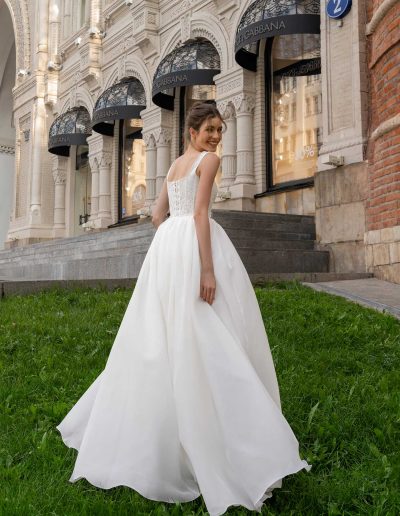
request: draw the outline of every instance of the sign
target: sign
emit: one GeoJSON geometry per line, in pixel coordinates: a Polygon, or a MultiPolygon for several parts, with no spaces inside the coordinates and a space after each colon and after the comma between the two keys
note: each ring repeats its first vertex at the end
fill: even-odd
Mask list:
{"type": "Polygon", "coordinates": [[[326,10],[328,17],[334,19],[338,19],[342,18],[347,15],[351,8],[352,0],[329,0],[327,4],[326,10]]]}

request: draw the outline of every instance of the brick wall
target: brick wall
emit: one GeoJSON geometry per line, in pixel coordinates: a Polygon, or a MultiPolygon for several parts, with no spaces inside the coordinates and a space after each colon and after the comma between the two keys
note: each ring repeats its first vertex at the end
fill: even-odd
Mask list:
{"type": "MultiPolygon", "coordinates": [[[[368,57],[370,76],[370,118],[369,122],[370,138],[368,146],[369,175],[369,199],[367,203],[367,230],[371,231],[400,225],[400,127],[390,123],[400,112],[400,3],[391,3],[392,7],[388,10],[375,26],[373,31],[368,38],[368,57]]],[[[368,19],[370,23],[379,6],[386,3],[381,0],[368,0],[368,19]]]]}
{"type": "Polygon", "coordinates": [[[389,0],[367,0],[368,61],[370,77],[369,102],[370,111],[369,122],[368,162],[368,198],[366,212],[366,232],[365,236],[367,269],[379,278],[400,283],[400,78],[400,3],[389,0]]]}

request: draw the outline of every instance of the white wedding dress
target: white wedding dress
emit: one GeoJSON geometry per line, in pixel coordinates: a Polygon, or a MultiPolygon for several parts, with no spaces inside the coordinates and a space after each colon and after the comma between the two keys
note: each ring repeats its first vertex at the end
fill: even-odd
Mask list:
{"type": "Polygon", "coordinates": [[[222,515],[230,505],[240,505],[259,512],[264,501],[275,487],[280,487],[284,476],[312,467],[299,457],[297,439],[281,412],[278,383],[260,310],[252,285],[242,262],[227,234],[218,223],[210,219],[213,264],[216,280],[216,296],[212,306],[200,298],[200,258],[193,212],[199,178],[195,172],[206,151],[202,152],[185,178],[167,183],[171,216],[159,226],[149,248],[104,370],[57,427],[66,445],[79,451],[70,482],[84,478],[97,487],[107,489],[120,485],[129,486],[148,499],[167,502],[188,502],[202,495],[210,516],[222,515]]]}

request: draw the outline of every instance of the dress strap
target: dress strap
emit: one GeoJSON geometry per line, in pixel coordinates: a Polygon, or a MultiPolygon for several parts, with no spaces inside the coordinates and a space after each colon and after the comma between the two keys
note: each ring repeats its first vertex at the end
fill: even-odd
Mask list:
{"type": "Polygon", "coordinates": [[[209,152],[207,151],[202,151],[198,157],[193,165],[189,175],[191,175],[195,172],[204,156],[209,152]]]}

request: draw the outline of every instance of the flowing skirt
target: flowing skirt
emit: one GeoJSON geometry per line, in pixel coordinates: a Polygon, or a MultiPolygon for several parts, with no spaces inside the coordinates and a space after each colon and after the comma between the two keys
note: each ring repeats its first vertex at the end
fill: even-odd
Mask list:
{"type": "Polygon", "coordinates": [[[222,515],[230,505],[240,505],[259,512],[263,502],[286,475],[312,467],[299,457],[297,439],[281,412],[278,384],[266,333],[255,293],[241,259],[223,228],[211,218],[210,225],[214,269],[216,280],[216,296],[212,306],[200,298],[200,256],[193,215],[169,218],[160,225],[149,248],[104,370],[69,412],[58,428],[66,445],[79,451],[70,482],[84,477],[93,485],[105,489],[121,485],[129,486],[148,499],[167,502],[190,501],[202,495],[210,516],[222,515]]]}

